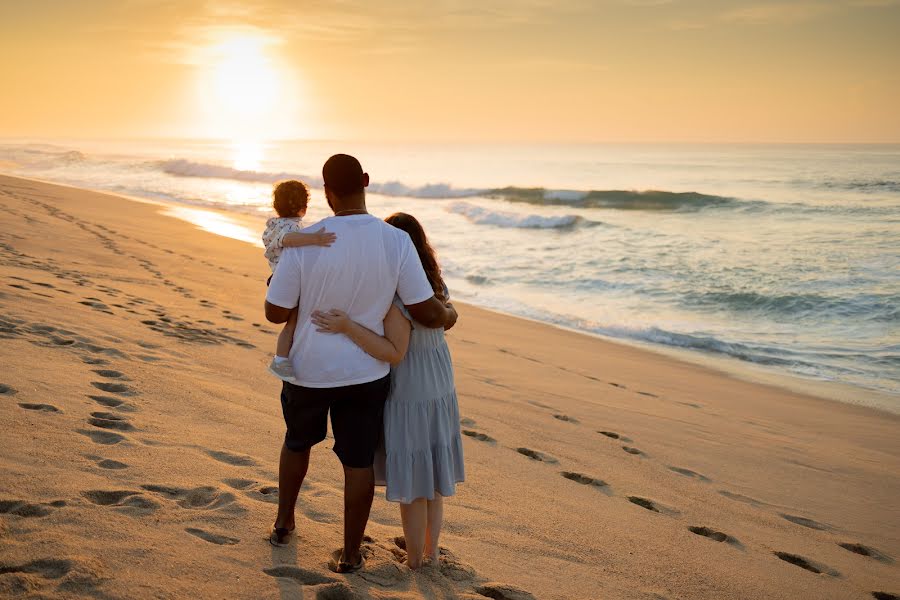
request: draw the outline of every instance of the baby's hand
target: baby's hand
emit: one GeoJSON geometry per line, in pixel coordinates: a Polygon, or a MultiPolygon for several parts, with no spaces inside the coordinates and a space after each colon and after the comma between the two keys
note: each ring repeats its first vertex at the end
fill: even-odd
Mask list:
{"type": "Polygon", "coordinates": [[[312,323],[316,326],[318,332],[333,333],[347,333],[351,325],[352,321],[346,313],[337,309],[333,309],[327,312],[319,311],[312,312],[311,319],[312,323]]]}
{"type": "Polygon", "coordinates": [[[310,237],[311,245],[314,245],[328,247],[336,240],[336,234],[326,231],[323,226],[322,228],[308,234],[310,237]]]}

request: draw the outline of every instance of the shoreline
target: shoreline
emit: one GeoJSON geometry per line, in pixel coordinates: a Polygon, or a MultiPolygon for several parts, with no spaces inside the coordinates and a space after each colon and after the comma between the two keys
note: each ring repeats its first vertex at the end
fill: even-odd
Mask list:
{"type": "MultiPolygon", "coordinates": [[[[894,415],[900,415],[900,396],[877,390],[836,381],[806,377],[725,355],[605,335],[561,324],[544,321],[464,299],[463,302],[487,311],[552,327],[616,344],[622,345],[693,364],[742,381],[768,385],[838,403],[859,406],[894,415]]],[[[4,176],[115,196],[124,200],[161,206],[160,214],[177,218],[194,226],[203,231],[262,248],[258,238],[267,217],[262,214],[258,216],[217,208],[184,204],[174,201],[134,196],[14,175],[4,176]]]]}
{"type": "Polygon", "coordinates": [[[0,426],[6,433],[0,452],[0,537],[5,541],[0,596],[151,598],[157,597],[480,599],[491,597],[554,600],[603,597],[612,600],[784,600],[871,597],[873,591],[900,591],[900,471],[900,416],[733,378],[703,366],[593,336],[460,303],[460,321],[449,334],[460,410],[467,479],[445,504],[444,560],[433,569],[413,573],[402,562],[400,511],[377,491],[367,531],[365,572],[339,577],[327,570],[328,555],[341,543],[343,473],[327,439],[313,449],[310,470],[297,506],[298,532],[289,546],[274,549],[265,541],[275,513],[278,455],[284,430],[277,380],[265,372],[280,328],[266,323],[262,314],[265,268],[259,249],[160,213],[160,206],[66,186],[0,175],[0,276],[0,400],[0,426]]]}

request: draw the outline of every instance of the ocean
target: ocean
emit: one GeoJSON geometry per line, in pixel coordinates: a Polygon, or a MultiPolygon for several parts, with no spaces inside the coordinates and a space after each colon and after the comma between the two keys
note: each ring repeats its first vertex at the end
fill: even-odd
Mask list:
{"type": "MultiPolygon", "coordinates": [[[[371,177],[368,208],[381,217],[400,210],[419,217],[436,247],[453,296],[473,304],[632,343],[679,351],[690,360],[747,366],[756,371],[873,393],[847,396],[898,413],[900,407],[900,145],[784,145],[514,144],[385,144],[342,142],[228,142],[189,140],[59,140],[52,142],[0,141],[0,171],[198,208],[213,208],[260,217],[259,231],[238,230],[233,237],[254,241],[270,210],[272,182],[287,178],[300,178],[313,188],[308,224],[329,214],[321,188],[321,163],[335,151],[355,154],[371,177]]],[[[260,275],[263,280],[268,266],[260,254],[260,275]]]]}

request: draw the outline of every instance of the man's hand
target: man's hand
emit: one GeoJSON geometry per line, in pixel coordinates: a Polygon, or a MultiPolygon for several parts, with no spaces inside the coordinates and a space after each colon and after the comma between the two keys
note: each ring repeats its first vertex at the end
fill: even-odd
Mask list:
{"type": "Polygon", "coordinates": [[[458,314],[454,306],[450,302],[446,302],[445,306],[447,310],[447,317],[444,324],[444,329],[447,330],[451,329],[456,323],[458,319],[458,314]]]}
{"type": "Polygon", "coordinates": [[[420,303],[406,306],[414,320],[428,328],[443,328],[448,329],[454,325],[457,319],[457,315],[455,310],[450,303],[446,304],[433,295],[430,299],[420,303]]]}

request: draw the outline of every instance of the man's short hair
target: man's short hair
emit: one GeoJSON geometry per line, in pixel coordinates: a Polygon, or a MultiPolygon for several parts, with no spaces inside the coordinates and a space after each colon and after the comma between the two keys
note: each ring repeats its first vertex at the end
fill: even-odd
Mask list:
{"type": "Polygon", "coordinates": [[[355,157],[345,154],[337,154],[332,156],[325,162],[322,172],[325,186],[339,197],[345,197],[363,192],[365,186],[363,179],[364,173],[360,163],[355,157]]]}

